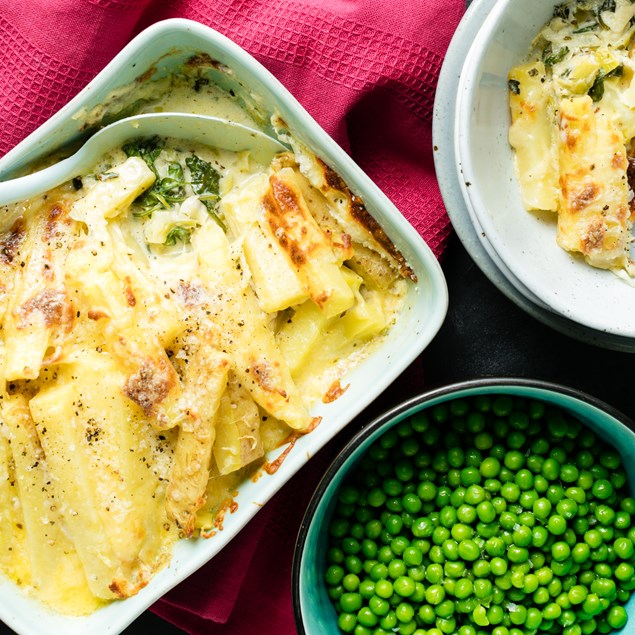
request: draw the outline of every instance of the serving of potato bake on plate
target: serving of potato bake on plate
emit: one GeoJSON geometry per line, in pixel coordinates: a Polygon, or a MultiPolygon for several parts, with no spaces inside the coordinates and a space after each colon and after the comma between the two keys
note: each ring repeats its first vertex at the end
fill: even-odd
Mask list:
{"type": "MultiPolygon", "coordinates": [[[[530,313],[559,330],[609,348],[632,351],[635,332],[632,254],[631,211],[633,195],[631,150],[633,105],[629,100],[633,78],[632,51],[634,8],[630,2],[556,2],[544,0],[529,4],[508,0],[496,3],[476,2],[467,14],[465,27],[474,29],[472,41],[455,39],[447,57],[451,60],[453,47],[463,49],[454,108],[437,128],[437,138],[452,149],[441,148],[457,160],[452,182],[460,189],[459,211],[448,204],[449,214],[470,247],[501,289],[530,313]],[[439,137],[446,125],[447,136],[439,137]]],[[[439,105],[448,89],[437,95],[439,105]]]]}

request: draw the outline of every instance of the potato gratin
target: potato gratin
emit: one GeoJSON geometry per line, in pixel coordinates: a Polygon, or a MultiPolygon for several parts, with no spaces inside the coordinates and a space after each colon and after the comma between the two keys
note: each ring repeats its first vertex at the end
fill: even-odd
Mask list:
{"type": "MultiPolygon", "coordinates": [[[[247,153],[233,153],[182,141],[155,138],[135,140],[114,151],[86,173],[42,197],[2,209],[4,224],[0,236],[1,293],[0,298],[2,392],[0,398],[0,568],[10,579],[59,612],[86,615],[105,602],[134,595],[169,559],[173,543],[181,537],[213,536],[238,484],[263,467],[265,453],[321,423],[309,410],[316,400],[333,401],[347,388],[338,380],[379,342],[402,306],[408,278],[415,278],[400,253],[340,178],[301,144],[288,137],[295,150],[278,155],[270,165],[260,165],[247,153]]],[[[161,110],[180,96],[198,103],[219,101],[218,89],[192,78],[175,78],[161,110]]]]}
{"type": "Polygon", "coordinates": [[[581,254],[591,266],[635,275],[635,269],[629,255],[633,214],[635,111],[635,4],[628,0],[579,0],[555,6],[553,17],[534,40],[528,61],[513,68],[509,74],[510,101],[512,118],[510,141],[515,151],[524,206],[531,210],[550,210],[558,213],[557,242],[565,250],[581,254]]]}

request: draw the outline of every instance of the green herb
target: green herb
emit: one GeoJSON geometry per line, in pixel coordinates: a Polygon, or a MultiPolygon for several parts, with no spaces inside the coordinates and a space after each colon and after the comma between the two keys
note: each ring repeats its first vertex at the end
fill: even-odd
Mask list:
{"type": "Polygon", "coordinates": [[[191,177],[190,181],[193,191],[199,198],[211,213],[219,199],[219,185],[220,175],[216,169],[209,163],[195,155],[186,158],[185,162],[190,171],[191,177]]]}
{"type": "Polygon", "coordinates": [[[594,30],[598,28],[598,23],[594,22],[581,27],[577,29],[572,31],[573,34],[580,34],[589,32],[594,30]]]}
{"type": "Polygon", "coordinates": [[[185,162],[190,171],[190,183],[193,191],[205,206],[210,214],[222,229],[225,230],[225,226],[217,214],[216,207],[219,200],[219,187],[220,173],[209,163],[195,155],[186,158],[185,162]]]}
{"type": "Polygon", "coordinates": [[[154,163],[160,154],[165,142],[157,136],[154,137],[137,139],[125,144],[122,148],[125,153],[128,157],[137,156],[143,159],[158,177],[154,163]]]}
{"type": "Polygon", "coordinates": [[[563,60],[568,53],[569,52],[569,48],[563,45],[556,53],[549,55],[544,59],[544,63],[546,67],[552,66],[557,63],[563,60]]]}
{"type": "Polygon", "coordinates": [[[146,217],[151,215],[155,211],[159,209],[170,209],[174,204],[182,202],[186,198],[185,187],[185,180],[183,170],[181,166],[178,162],[171,162],[168,166],[168,173],[166,177],[157,179],[151,188],[137,198],[135,202],[137,206],[134,215],[138,217],[146,217]]]}
{"type": "Polygon", "coordinates": [[[181,226],[177,226],[171,229],[166,238],[164,245],[169,246],[173,246],[178,242],[182,242],[186,244],[190,242],[190,237],[193,229],[181,226]]]}
{"type": "Polygon", "coordinates": [[[623,74],[623,66],[620,65],[606,73],[599,72],[592,86],[589,90],[587,94],[591,97],[594,102],[600,101],[604,94],[604,80],[613,77],[621,77],[623,74]]]}
{"type": "Polygon", "coordinates": [[[598,15],[599,14],[606,11],[615,13],[616,9],[616,4],[615,0],[604,0],[598,11],[598,15]]]}
{"type": "Polygon", "coordinates": [[[509,89],[513,94],[518,95],[520,94],[520,82],[517,80],[512,79],[508,81],[508,85],[509,89]]]}
{"type": "Polygon", "coordinates": [[[558,17],[566,21],[568,20],[569,16],[569,7],[564,3],[554,6],[553,16],[554,18],[558,17]]]}
{"type": "Polygon", "coordinates": [[[605,0],[602,4],[598,9],[596,14],[598,21],[602,26],[606,28],[611,28],[605,22],[602,17],[602,13],[606,12],[615,13],[616,9],[616,4],[615,0],[605,0]]]}

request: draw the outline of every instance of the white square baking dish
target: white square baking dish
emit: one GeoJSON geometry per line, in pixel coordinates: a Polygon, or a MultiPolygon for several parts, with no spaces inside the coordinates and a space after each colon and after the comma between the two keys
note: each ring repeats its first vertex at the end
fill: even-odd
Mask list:
{"type": "MultiPolygon", "coordinates": [[[[368,209],[405,257],[416,275],[417,283],[409,283],[405,306],[398,321],[380,347],[345,379],[351,385],[340,398],[328,405],[321,404],[313,413],[324,417],[321,425],[298,441],[275,473],[243,483],[236,499],[238,509],[225,517],[224,528],[210,539],[182,540],[176,545],[171,563],[134,597],[111,604],[86,617],[68,617],[56,614],[24,594],[8,580],[0,582],[0,619],[21,635],[78,635],[82,634],[101,635],[119,633],[155,601],[218,553],[301,466],[394,381],[425,348],[440,328],[447,310],[447,289],[440,266],[425,242],[386,197],[339,146],[327,135],[284,87],[261,65],[237,45],[211,29],[191,21],[176,19],[158,23],[140,34],[82,91],[58,113],[0,160],[0,178],[7,179],[29,169],[33,162],[79,139],[94,127],[90,121],[106,101],[113,105],[107,114],[129,105],[135,96],[128,87],[151,81],[176,71],[194,55],[207,55],[230,73],[219,73],[219,80],[245,92],[245,98],[267,113],[279,113],[293,133],[340,175],[354,193],[363,199],[368,209]]],[[[272,454],[271,461],[284,451],[284,446],[272,454]]]]}

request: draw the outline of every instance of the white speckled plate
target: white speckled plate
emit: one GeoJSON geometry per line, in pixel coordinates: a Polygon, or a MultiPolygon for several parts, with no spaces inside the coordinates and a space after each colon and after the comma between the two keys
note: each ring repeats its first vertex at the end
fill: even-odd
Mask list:
{"type": "Polygon", "coordinates": [[[509,66],[522,57],[532,35],[548,18],[554,3],[550,0],[537,0],[534,4],[515,0],[476,0],[469,8],[454,37],[445,59],[436,95],[434,122],[435,165],[442,194],[453,226],[468,252],[487,277],[512,301],[536,318],[555,329],[584,342],[620,351],[635,352],[635,311],[618,324],[609,314],[629,293],[635,304],[635,290],[610,272],[594,270],[560,249],[555,243],[555,225],[525,211],[521,206],[507,133],[509,119],[506,76],[509,66]],[[594,308],[600,300],[589,303],[579,288],[581,278],[585,283],[584,290],[588,294],[601,283],[613,289],[601,310],[608,314],[602,318],[594,308]],[[499,28],[493,24],[501,10],[512,2],[524,13],[511,27],[499,28]],[[496,47],[491,55],[479,56],[481,28],[495,31],[496,47]],[[479,100],[470,100],[475,85],[485,95],[479,100]],[[580,316],[579,302],[585,303],[586,315],[580,316]],[[555,274],[554,267],[563,268],[567,274],[555,274]],[[480,125],[487,133],[474,131],[480,125]],[[578,299],[571,305],[571,296],[578,299]]]}

